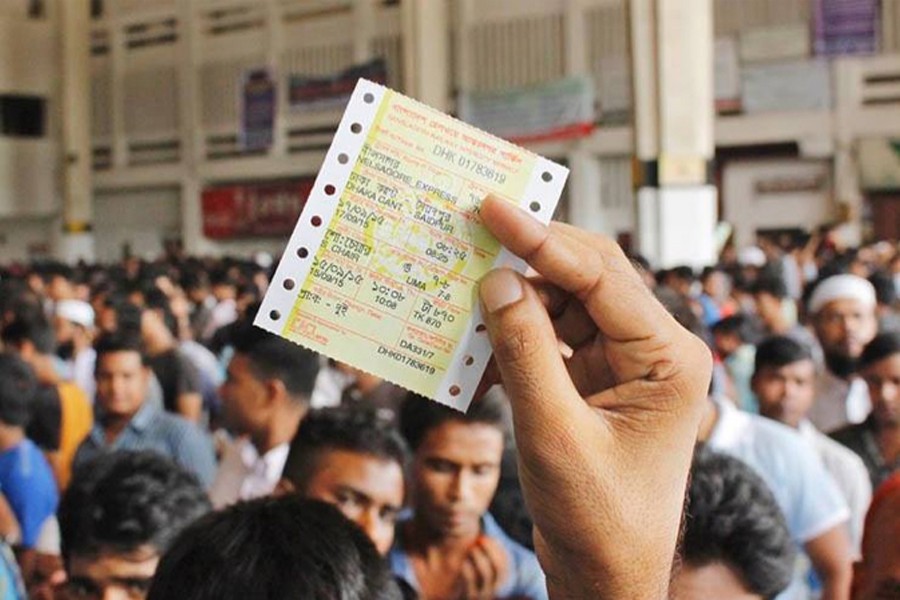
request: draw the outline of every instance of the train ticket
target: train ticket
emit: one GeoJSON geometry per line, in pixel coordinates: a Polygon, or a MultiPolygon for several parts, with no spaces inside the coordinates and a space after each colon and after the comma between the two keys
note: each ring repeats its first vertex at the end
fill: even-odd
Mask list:
{"type": "Polygon", "coordinates": [[[569,171],[564,167],[497,138],[387,88],[361,79],[356,87],[254,323],[285,338],[459,410],[466,410],[491,354],[477,299],[477,283],[490,269],[503,266],[523,271],[526,265],[502,248],[479,220],[479,207],[489,193],[514,203],[544,223],[551,219],[569,171]]]}

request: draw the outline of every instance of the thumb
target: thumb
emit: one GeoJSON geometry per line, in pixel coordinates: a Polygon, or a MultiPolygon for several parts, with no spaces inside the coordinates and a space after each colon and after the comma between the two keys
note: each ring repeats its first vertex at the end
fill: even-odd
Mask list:
{"type": "Polygon", "coordinates": [[[569,375],[558,348],[557,338],[547,311],[533,287],[520,275],[508,269],[500,269],[491,272],[481,280],[479,290],[483,315],[503,385],[511,401],[517,433],[530,433],[521,437],[530,438],[536,427],[544,428],[565,419],[571,419],[574,411],[587,411],[587,406],[581,399],[569,375]]]}

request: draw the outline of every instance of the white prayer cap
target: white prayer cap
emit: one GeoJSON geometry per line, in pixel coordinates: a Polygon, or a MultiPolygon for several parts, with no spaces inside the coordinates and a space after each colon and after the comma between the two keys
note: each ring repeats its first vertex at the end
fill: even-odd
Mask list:
{"type": "Polygon", "coordinates": [[[874,308],[876,304],[876,297],[874,288],[870,282],[863,278],[852,274],[842,274],[830,277],[819,283],[809,300],[809,310],[810,314],[816,314],[827,304],[835,300],[855,300],[870,308],[874,308]]]}
{"type": "Polygon", "coordinates": [[[766,256],[762,249],[756,246],[749,246],[739,251],[738,256],[738,261],[741,266],[762,267],[766,264],[767,260],[766,256]]]}
{"type": "Polygon", "coordinates": [[[55,314],[62,318],[87,328],[93,328],[95,321],[95,314],[93,309],[89,303],[79,300],[61,300],[56,305],[55,310],[55,314]]]}

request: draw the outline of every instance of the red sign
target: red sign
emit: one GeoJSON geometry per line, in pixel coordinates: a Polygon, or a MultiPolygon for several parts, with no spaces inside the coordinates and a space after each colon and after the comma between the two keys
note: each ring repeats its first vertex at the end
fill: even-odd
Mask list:
{"type": "Polygon", "coordinates": [[[202,195],[203,234],[212,239],[225,239],[251,237],[284,237],[291,233],[313,186],[314,178],[212,187],[204,189],[202,195]]]}

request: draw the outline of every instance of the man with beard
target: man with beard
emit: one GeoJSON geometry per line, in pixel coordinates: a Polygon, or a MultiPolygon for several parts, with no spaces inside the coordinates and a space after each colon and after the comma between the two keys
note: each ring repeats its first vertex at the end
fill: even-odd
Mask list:
{"type": "Polygon", "coordinates": [[[833,434],[834,438],[856,452],[863,459],[875,488],[900,469],[900,332],[887,332],[877,336],[867,345],[860,359],[860,372],[868,387],[873,407],[871,414],[863,423],[847,427],[833,434]]]}
{"type": "Polygon", "coordinates": [[[94,375],[97,353],[93,350],[95,314],[90,304],[81,300],[62,300],[56,304],[53,326],[57,342],[57,355],[71,367],[70,378],[87,396],[88,400],[93,403],[96,390],[94,375]]]}
{"type": "Polygon", "coordinates": [[[848,273],[830,277],[819,283],[810,297],[809,310],[816,334],[824,353],[826,369],[818,378],[816,389],[816,401],[809,414],[810,421],[822,432],[831,432],[847,425],[859,423],[865,420],[871,409],[871,405],[866,385],[857,375],[858,362],[864,348],[877,334],[876,299],[873,286],[863,278],[848,273]]]}

